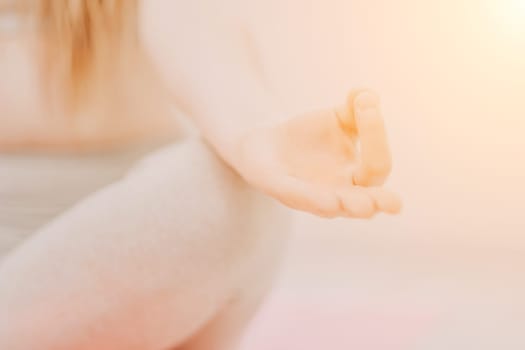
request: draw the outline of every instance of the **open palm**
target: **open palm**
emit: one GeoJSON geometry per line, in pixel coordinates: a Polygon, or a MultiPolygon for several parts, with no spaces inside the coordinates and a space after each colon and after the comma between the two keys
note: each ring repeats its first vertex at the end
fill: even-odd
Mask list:
{"type": "Polygon", "coordinates": [[[397,213],[401,206],[400,201],[396,195],[379,186],[383,184],[391,169],[391,159],[384,126],[379,107],[379,99],[374,93],[367,91],[351,93],[346,104],[337,108],[307,113],[273,126],[252,131],[241,143],[243,158],[241,173],[247,181],[291,207],[325,217],[347,216],[364,218],[373,216],[377,212],[397,213]]]}

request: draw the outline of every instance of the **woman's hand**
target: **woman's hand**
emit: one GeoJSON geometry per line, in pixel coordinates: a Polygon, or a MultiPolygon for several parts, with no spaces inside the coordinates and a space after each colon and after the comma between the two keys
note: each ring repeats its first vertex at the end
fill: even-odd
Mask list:
{"type": "Polygon", "coordinates": [[[347,104],[339,108],[308,113],[274,126],[252,130],[241,139],[239,146],[238,161],[235,166],[246,181],[290,207],[325,217],[333,217],[342,216],[360,218],[369,218],[378,212],[397,213],[401,210],[401,201],[395,194],[381,187],[389,174],[391,167],[391,159],[377,95],[369,91],[358,91],[350,94],[347,104]]]}

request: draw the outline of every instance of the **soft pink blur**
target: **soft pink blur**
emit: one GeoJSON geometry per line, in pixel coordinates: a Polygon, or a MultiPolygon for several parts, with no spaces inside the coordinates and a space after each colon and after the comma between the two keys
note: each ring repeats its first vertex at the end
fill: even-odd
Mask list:
{"type": "Polygon", "coordinates": [[[280,350],[299,349],[304,350],[337,349],[380,350],[384,349],[397,350],[412,348],[423,340],[431,328],[433,320],[432,315],[416,312],[411,306],[392,305],[379,309],[371,305],[362,304],[356,305],[343,292],[336,296],[332,295],[330,299],[322,296],[311,297],[281,293],[272,296],[258,316],[246,337],[244,348],[252,350],[280,350]]]}

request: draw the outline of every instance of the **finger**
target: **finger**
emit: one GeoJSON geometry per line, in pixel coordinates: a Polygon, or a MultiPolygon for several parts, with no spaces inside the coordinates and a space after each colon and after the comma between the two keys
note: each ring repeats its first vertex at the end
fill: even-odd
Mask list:
{"type": "Polygon", "coordinates": [[[321,217],[330,218],[336,217],[340,214],[340,210],[338,198],[334,192],[317,185],[305,182],[290,176],[283,176],[272,180],[266,192],[287,206],[297,210],[308,212],[321,217]]]}
{"type": "Polygon", "coordinates": [[[349,217],[356,218],[364,218],[362,219],[370,218],[374,216],[377,210],[375,206],[374,199],[370,195],[364,188],[354,187],[353,188],[343,189],[338,190],[337,194],[339,198],[342,211],[342,215],[349,217]]]}
{"type": "Polygon", "coordinates": [[[360,93],[354,100],[354,111],[357,131],[359,138],[361,159],[353,179],[356,184],[362,186],[379,185],[383,183],[388,176],[391,170],[391,156],[383,120],[380,109],[379,103],[379,98],[376,94],[369,91],[365,91],[360,93]]]}
{"type": "Polygon", "coordinates": [[[355,89],[350,91],[348,95],[346,103],[337,107],[336,107],[334,111],[341,127],[347,134],[353,138],[357,135],[357,129],[354,110],[354,103],[355,99],[358,95],[367,90],[361,89],[355,89]]]}
{"type": "Polygon", "coordinates": [[[386,189],[378,187],[365,188],[370,195],[374,202],[376,208],[380,211],[390,214],[397,214],[401,212],[402,206],[402,201],[398,195],[386,189]]]}

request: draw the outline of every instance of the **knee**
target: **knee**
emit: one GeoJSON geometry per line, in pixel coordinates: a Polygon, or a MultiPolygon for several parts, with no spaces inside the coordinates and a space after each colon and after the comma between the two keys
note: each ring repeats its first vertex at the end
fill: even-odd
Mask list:
{"type": "Polygon", "coordinates": [[[286,240],[285,233],[288,223],[289,213],[277,202],[252,188],[205,143],[200,139],[195,138],[165,148],[148,157],[137,169],[135,176],[147,177],[149,181],[165,188],[161,191],[150,191],[154,193],[163,193],[162,198],[155,198],[156,204],[171,207],[174,217],[173,225],[192,241],[199,240],[193,247],[207,253],[219,254],[222,258],[236,261],[248,257],[253,261],[261,254],[267,254],[272,251],[278,254],[282,245],[286,240]]]}

